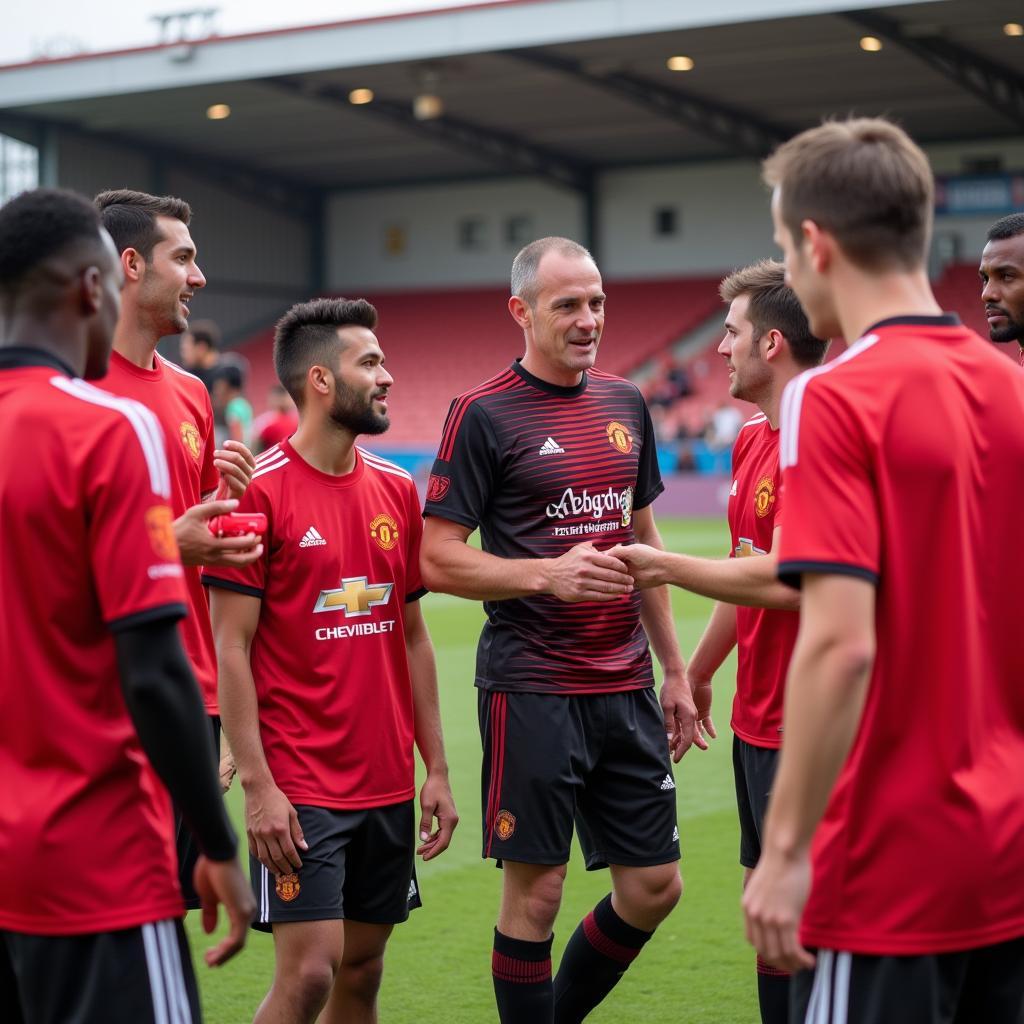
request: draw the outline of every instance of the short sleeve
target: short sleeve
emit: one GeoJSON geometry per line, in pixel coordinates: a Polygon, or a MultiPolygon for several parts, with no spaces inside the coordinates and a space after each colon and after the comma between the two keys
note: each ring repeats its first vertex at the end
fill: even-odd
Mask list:
{"type": "Polygon", "coordinates": [[[204,409],[203,414],[203,448],[200,481],[200,495],[206,495],[217,490],[220,482],[219,473],[214,464],[214,451],[216,446],[213,411],[210,396],[203,388],[204,409]]]}
{"type": "Polygon", "coordinates": [[[89,556],[102,618],[113,631],[167,617],[180,618],[187,614],[188,601],[170,506],[170,478],[162,430],[150,411],[131,401],[128,415],[118,417],[89,456],[86,485],[89,556]]]}
{"type": "Polygon", "coordinates": [[[880,565],[880,519],[868,442],[862,427],[849,403],[836,391],[837,383],[798,377],[788,385],[783,399],[780,450],[786,513],[779,551],[779,578],[797,588],[804,573],[854,575],[877,584],[880,565]]]}
{"type": "Polygon", "coordinates": [[[422,580],[420,568],[420,555],[423,527],[419,499],[414,486],[410,486],[409,491],[408,506],[406,512],[406,590],[405,599],[406,603],[418,600],[424,596],[427,592],[422,580]]]}
{"type": "Polygon", "coordinates": [[[498,473],[498,447],[492,424],[479,403],[472,403],[463,410],[457,398],[449,410],[438,454],[429,479],[424,514],[453,521],[474,530],[485,517],[498,473]]]}
{"type": "Polygon", "coordinates": [[[239,501],[237,512],[261,512],[267,516],[267,531],[262,540],[264,550],[260,558],[244,566],[214,566],[204,570],[202,574],[202,584],[235,591],[255,597],[262,598],[267,583],[271,553],[274,545],[274,522],[271,513],[269,495],[258,485],[251,485],[239,501]]]}
{"type": "Polygon", "coordinates": [[[641,419],[643,426],[643,437],[639,459],[633,508],[640,509],[648,506],[665,490],[659,468],[655,433],[648,407],[642,398],[638,396],[641,407],[641,419]]]}

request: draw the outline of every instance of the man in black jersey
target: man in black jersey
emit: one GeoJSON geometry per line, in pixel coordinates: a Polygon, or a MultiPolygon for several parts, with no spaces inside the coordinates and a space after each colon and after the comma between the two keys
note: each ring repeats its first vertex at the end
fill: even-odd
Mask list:
{"type": "Polygon", "coordinates": [[[606,996],[680,897],[679,846],[671,763],[700,738],[665,588],[637,591],[625,564],[605,549],[635,540],[662,547],[650,505],[662,490],[651,421],[643,399],[631,383],[593,369],[604,321],[605,297],[598,269],[587,250],[566,238],[544,238],[522,249],[513,263],[509,311],[524,333],[526,350],[508,369],[452,402],[428,489],[422,556],[423,582],[431,589],[485,602],[487,620],[479,643],[476,678],[483,749],[483,855],[504,864],[502,904],[495,932],[492,971],[501,1022],[579,1022],[606,996]],[[575,823],[589,869],[610,867],[613,891],[578,925],[552,982],[550,949],[575,823]],[[660,703],[656,697],[648,637],[665,671],[660,703]],[[479,526],[482,551],[465,543],[479,526]]]}

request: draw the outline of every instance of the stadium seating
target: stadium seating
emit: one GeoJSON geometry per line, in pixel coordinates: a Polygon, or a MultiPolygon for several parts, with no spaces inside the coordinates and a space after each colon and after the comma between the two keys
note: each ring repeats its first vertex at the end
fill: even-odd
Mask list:
{"type": "MultiPolygon", "coordinates": [[[[391,408],[392,428],[374,447],[436,446],[450,399],[503,369],[514,356],[522,353],[522,337],[506,310],[507,289],[491,288],[385,293],[366,296],[380,311],[379,335],[390,372],[396,377],[391,408]]],[[[718,305],[717,277],[608,282],[609,320],[602,344],[600,367],[608,372],[626,375],[654,354],[665,349],[709,316],[718,305]]],[[[271,355],[273,328],[267,328],[238,347],[252,366],[247,391],[257,411],[263,407],[268,386],[275,380],[271,355]]]]}

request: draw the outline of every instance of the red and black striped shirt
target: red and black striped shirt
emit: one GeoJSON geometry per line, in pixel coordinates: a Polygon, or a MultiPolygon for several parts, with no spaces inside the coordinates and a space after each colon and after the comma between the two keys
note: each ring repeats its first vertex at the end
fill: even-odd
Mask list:
{"type": "MultiPolygon", "coordinates": [[[[632,512],[650,504],[663,491],[650,415],[637,387],[625,380],[591,369],[574,388],[555,386],[532,376],[516,361],[506,371],[452,401],[428,489],[425,513],[480,530],[483,550],[505,558],[552,558],[587,540],[602,548],[633,541],[632,512]]],[[[640,622],[640,595],[636,591],[616,601],[567,604],[550,595],[485,603],[486,620],[478,648],[476,685],[484,689],[525,692],[603,693],[653,686],[652,666],[646,635],[640,622]]]]}

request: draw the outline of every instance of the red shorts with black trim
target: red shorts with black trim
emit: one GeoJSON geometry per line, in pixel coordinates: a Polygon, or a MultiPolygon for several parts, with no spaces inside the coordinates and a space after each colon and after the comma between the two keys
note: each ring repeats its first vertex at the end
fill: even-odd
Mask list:
{"type": "Polygon", "coordinates": [[[652,687],[608,694],[587,695],[478,691],[478,709],[483,749],[482,790],[483,826],[483,857],[527,863],[557,865],[568,863],[574,825],[590,871],[610,865],[645,866],[678,861],[680,854],[674,783],[662,713],[652,687]]]}

